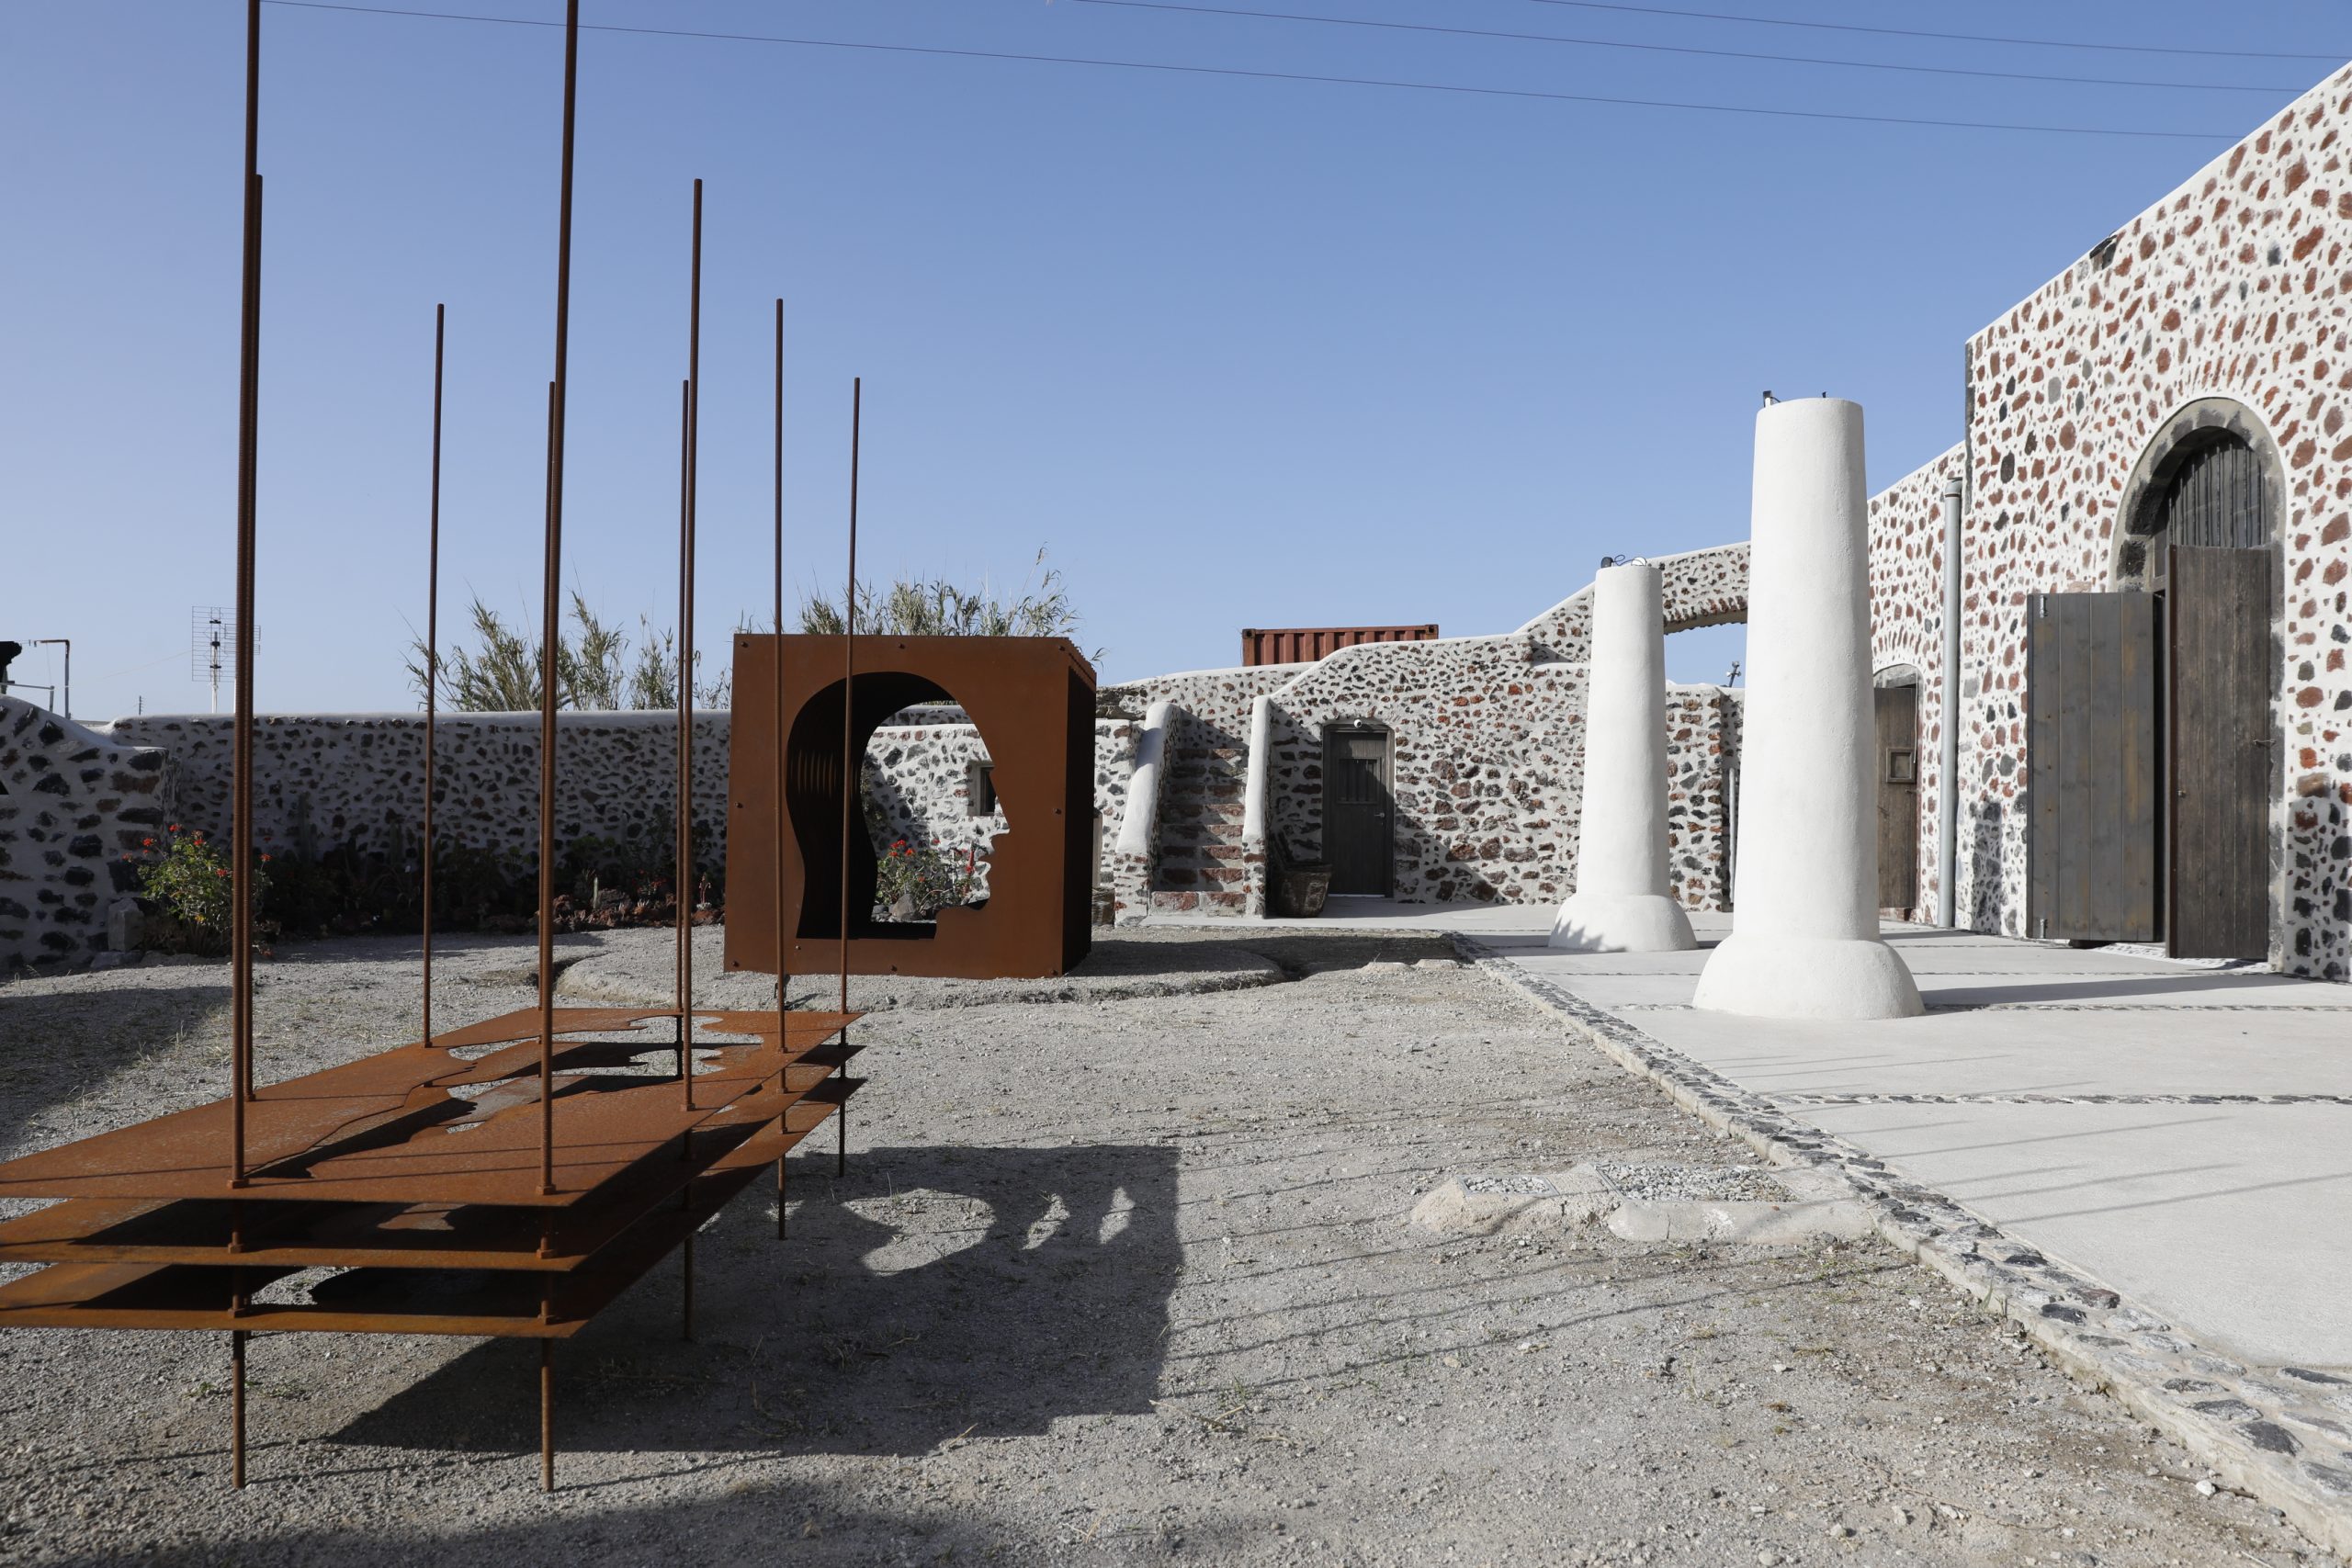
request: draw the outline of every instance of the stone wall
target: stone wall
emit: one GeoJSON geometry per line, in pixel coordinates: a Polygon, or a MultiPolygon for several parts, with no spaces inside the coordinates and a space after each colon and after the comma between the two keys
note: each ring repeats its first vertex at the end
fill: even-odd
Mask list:
{"type": "MultiPolygon", "coordinates": [[[[1342,721],[1374,724],[1389,730],[1395,800],[1395,896],[1408,902],[1553,903],[1572,890],[1577,841],[1590,589],[1586,588],[1508,635],[1351,647],[1312,664],[1190,672],[1136,683],[1131,701],[1169,700],[1186,715],[1170,745],[1196,753],[1247,745],[1250,703],[1262,693],[1273,699],[1266,778],[1269,826],[1300,859],[1321,854],[1322,750],[1325,727],[1342,721]]],[[[1693,908],[1726,908],[1729,871],[1725,796],[1729,701],[1718,687],[1674,688],[1669,699],[1670,837],[1679,886],[1693,908]]],[[[1668,624],[1675,628],[1737,619],[1745,615],[1747,546],[1739,544],[1661,559],[1668,624]]]]}
{"type": "MultiPolygon", "coordinates": [[[[424,719],[422,714],[260,715],[255,721],[255,834],[264,846],[292,853],[305,836],[320,850],[344,844],[407,860],[422,840],[424,719]]],[[[558,842],[588,835],[642,842],[663,853],[673,840],[677,719],[667,712],[560,714],[558,721],[558,842]]],[[[526,714],[446,714],[437,720],[435,828],[439,842],[536,857],[540,717],[526,714]]],[[[992,838],[1009,830],[1001,811],[974,817],[967,795],[973,764],[988,760],[978,732],[953,708],[910,712],[926,722],[879,728],[868,746],[875,797],[891,825],[887,838],[922,839],[956,855],[969,848],[984,862],[992,838]]],[[[175,819],[226,840],[232,791],[233,720],[226,716],[141,715],[83,732],[90,744],[151,758],[140,766],[163,776],[159,802],[175,819]]],[[[695,718],[695,786],[704,864],[723,866],[729,715],[705,711],[695,718]]],[[[1116,824],[1132,771],[1133,723],[1096,720],[1095,808],[1116,824]]]]}
{"type": "MultiPolygon", "coordinates": [[[[997,840],[1012,831],[1002,809],[975,812],[971,791],[978,767],[991,760],[977,727],[945,713],[921,716],[940,721],[879,728],[868,746],[869,797],[879,809],[883,825],[876,829],[877,854],[899,840],[928,844],[952,858],[971,855],[977,867],[978,893],[985,893],[988,861],[997,840]]],[[[1114,837],[1124,814],[1134,767],[1134,746],[1138,722],[1117,719],[1095,720],[1094,810],[1100,833],[1114,837]]]]}
{"type": "MultiPolygon", "coordinates": [[[[424,719],[419,713],[259,716],[254,724],[254,830],[259,843],[291,852],[305,833],[321,850],[344,843],[405,859],[421,840],[424,719]]],[[[559,715],[557,830],[560,844],[586,834],[667,846],[673,840],[677,753],[675,715],[660,711],[559,715]]],[[[435,827],[441,842],[536,857],[540,721],[536,712],[442,715],[437,725],[435,827]]],[[[226,838],[232,792],[233,723],[232,716],[151,715],[119,719],[102,728],[114,742],[158,748],[170,755],[171,803],[176,819],[226,838]]],[[[729,716],[716,711],[695,716],[696,824],[707,834],[705,863],[723,864],[729,716]]]]}
{"type": "MultiPolygon", "coordinates": [[[[1945,703],[1941,682],[1944,628],[1944,538],[1942,494],[1946,482],[1965,471],[1965,446],[1956,446],[1868,501],[1873,671],[1908,664],[1920,673],[1917,689],[1918,865],[1917,908],[1931,916],[1939,907],[1944,858],[1940,838],[1940,803],[1947,786],[1940,766],[1945,703]]],[[[1966,797],[1996,798],[1993,785],[2007,784],[1998,759],[1981,758],[1968,750],[1964,737],[1962,761],[1966,797]],[[1984,766],[1988,776],[1973,777],[1965,770],[1984,766]]],[[[1955,917],[1966,925],[1978,879],[1972,855],[1962,855],[1955,917]]],[[[1959,842],[1966,846],[1976,825],[1964,804],[1959,842]]],[[[1985,874],[1987,889],[1998,879],[1997,852],[1985,874]]],[[[1967,701],[1975,696],[1963,682],[1967,701]]]]}
{"type": "Polygon", "coordinates": [[[0,974],[23,965],[83,963],[105,946],[107,906],[136,885],[124,855],[137,852],[165,826],[165,757],[159,750],[126,745],[21,700],[0,694],[0,974]]]}
{"type": "MultiPolygon", "coordinates": [[[[1974,928],[2024,933],[2026,910],[2027,601],[2033,592],[2114,589],[2125,525],[2149,479],[2145,459],[2188,410],[2233,405],[2277,479],[2283,589],[2275,631],[2279,661],[2275,723],[2281,755],[2274,821],[2274,961],[2286,971],[2343,980],[2352,972],[2352,685],[2346,578],[2352,564],[2352,68],[2306,94],[1968,342],[1967,535],[1964,538],[1961,919],[1974,928]]],[[[1873,510],[1873,579],[1885,579],[1882,629],[1893,632],[1928,610],[1930,585],[1903,565],[1930,555],[1931,509],[1902,502],[1873,510]]],[[[1921,493],[1934,486],[1917,475],[1894,489],[1921,493]]]]}

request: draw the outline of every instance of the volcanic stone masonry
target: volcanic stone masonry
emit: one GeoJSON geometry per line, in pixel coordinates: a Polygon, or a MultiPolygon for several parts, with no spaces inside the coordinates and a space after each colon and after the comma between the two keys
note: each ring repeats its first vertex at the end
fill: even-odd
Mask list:
{"type": "Polygon", "coordinates": [[[2127,526],[2166,446],[2202,425],[2226,424],[2256,447],[2284,493],[2275,497],[2284,592],[2277,626],[2280,795],[2274,805],[2274,964],[2287,972],[2342,980],[2352,973],[2352,694],[2346,577],[2352,571],[2352,175],[2345,139],[2352,125],[2352,67],[2325,80],[1967,342],[1967,438],[1872,502],[1872,582],[1878,658],[1921,667],[1922,817],[1933,822],[1940,705],[1933,672],[1941,635],[1941,478],[1963,470],[1968,483],[1963,562],[1959,908],[1962,925],[2024,935],[2026,895],[2027,598],[2035,592],[2109,591],[2132,576],[2127,526]]]}

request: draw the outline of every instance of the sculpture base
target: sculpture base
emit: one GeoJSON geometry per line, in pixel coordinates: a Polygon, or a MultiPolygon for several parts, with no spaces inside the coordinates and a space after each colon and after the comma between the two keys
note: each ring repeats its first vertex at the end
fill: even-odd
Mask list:
{"type": "Polygon", "coordinates": [[[1697,947],[1696,940],[1686,913],[1673,898],[1662,895],[1577,893],[1560,906],[1547,945],[1554,950],[1589,953],[1689,951],[1697,947]]]}
{"type": "Polygon", "coordinates": [[[1876,939],[1801,938],[1736,931],[1713,952],[1702,974],[1691,1005],[1702,1010],[1767,1018],[1868,1020],[1906,1018],[1923,1014],[1924,1006],[1909,969],[1889,945],[1876,939]]]}

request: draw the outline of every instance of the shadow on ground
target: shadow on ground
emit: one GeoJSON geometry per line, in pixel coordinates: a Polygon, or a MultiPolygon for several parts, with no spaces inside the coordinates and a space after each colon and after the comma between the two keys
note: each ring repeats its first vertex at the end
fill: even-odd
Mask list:
{"type": "MultiPolygon", "coordinates": [[[[951,1438],[1043,1433],[1059,1417],[1148,1412],[1159,1391],[1170,1298],[1182,1261],[1176,1229],[1176,1150],[1155,1145],[1076,1145],[1051,1148],[879,1148],[857,1152],[848,1179],[831,1180],[831,1154],[794,1160],[790,1240],[775,1241],[771,1192],[747,1191],[699,1235],[695,1253],[695,1343],[680,1339],[681,1261],[673,1256],[556,1354],[559,1448],[574,1452],[921,1454],[951,1438]]],[[[473,1348],[331,1436],[329,1440],[389,1449],[505,1452],[537,1450],[536,1346],[494,1340],[473,1348]]]]}
{"type": "Polygon", "coordinates": [[[15,1144],[28,1149],[49,1140],[28,1126],[52,1109],[85,1093],[115,1074],[174,1050],[187,1036],[215,1032],[222,1047],[221,1083],[225,1093],[228,987],[224,967],[220,983],[161,986],[123,986],[109,996],[105,1010],[93,1010],[86,994],[14,994],[0,988],[0,1039],[11,1046],[0,1065],[0,1147],[15,1144]]]}
{"type": "MultiPolygon", "coordinates": [[[[1289,979],[1298,979],[1309,973],[1362,968],[1373,963],[1415,963],[1425,959],[1453,960],[1456,953],[1452,941],[1444,935],[1407,931],[1357,932],[1338,929],[1328,931],[1304,931],[1290,928],[1278,928],[1266,933],[1237,932],[1230,944],[1276,964],[1289,979]]],[[[1098,951],[1110,943],[1097,942],[1098,951]]]]}

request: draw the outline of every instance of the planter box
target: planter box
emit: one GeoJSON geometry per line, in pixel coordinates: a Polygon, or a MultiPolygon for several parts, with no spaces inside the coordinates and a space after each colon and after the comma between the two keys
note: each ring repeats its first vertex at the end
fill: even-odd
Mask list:
{"type": "Polygon", "coordinates": [[[1270,893],[1273,914],[1286,918],[1310,918],[1318,916],[1324,909],[1329,894],[1331,872],[1328,865],[1284,865],[1272,870],[1270,878],[1270,893]]]}

